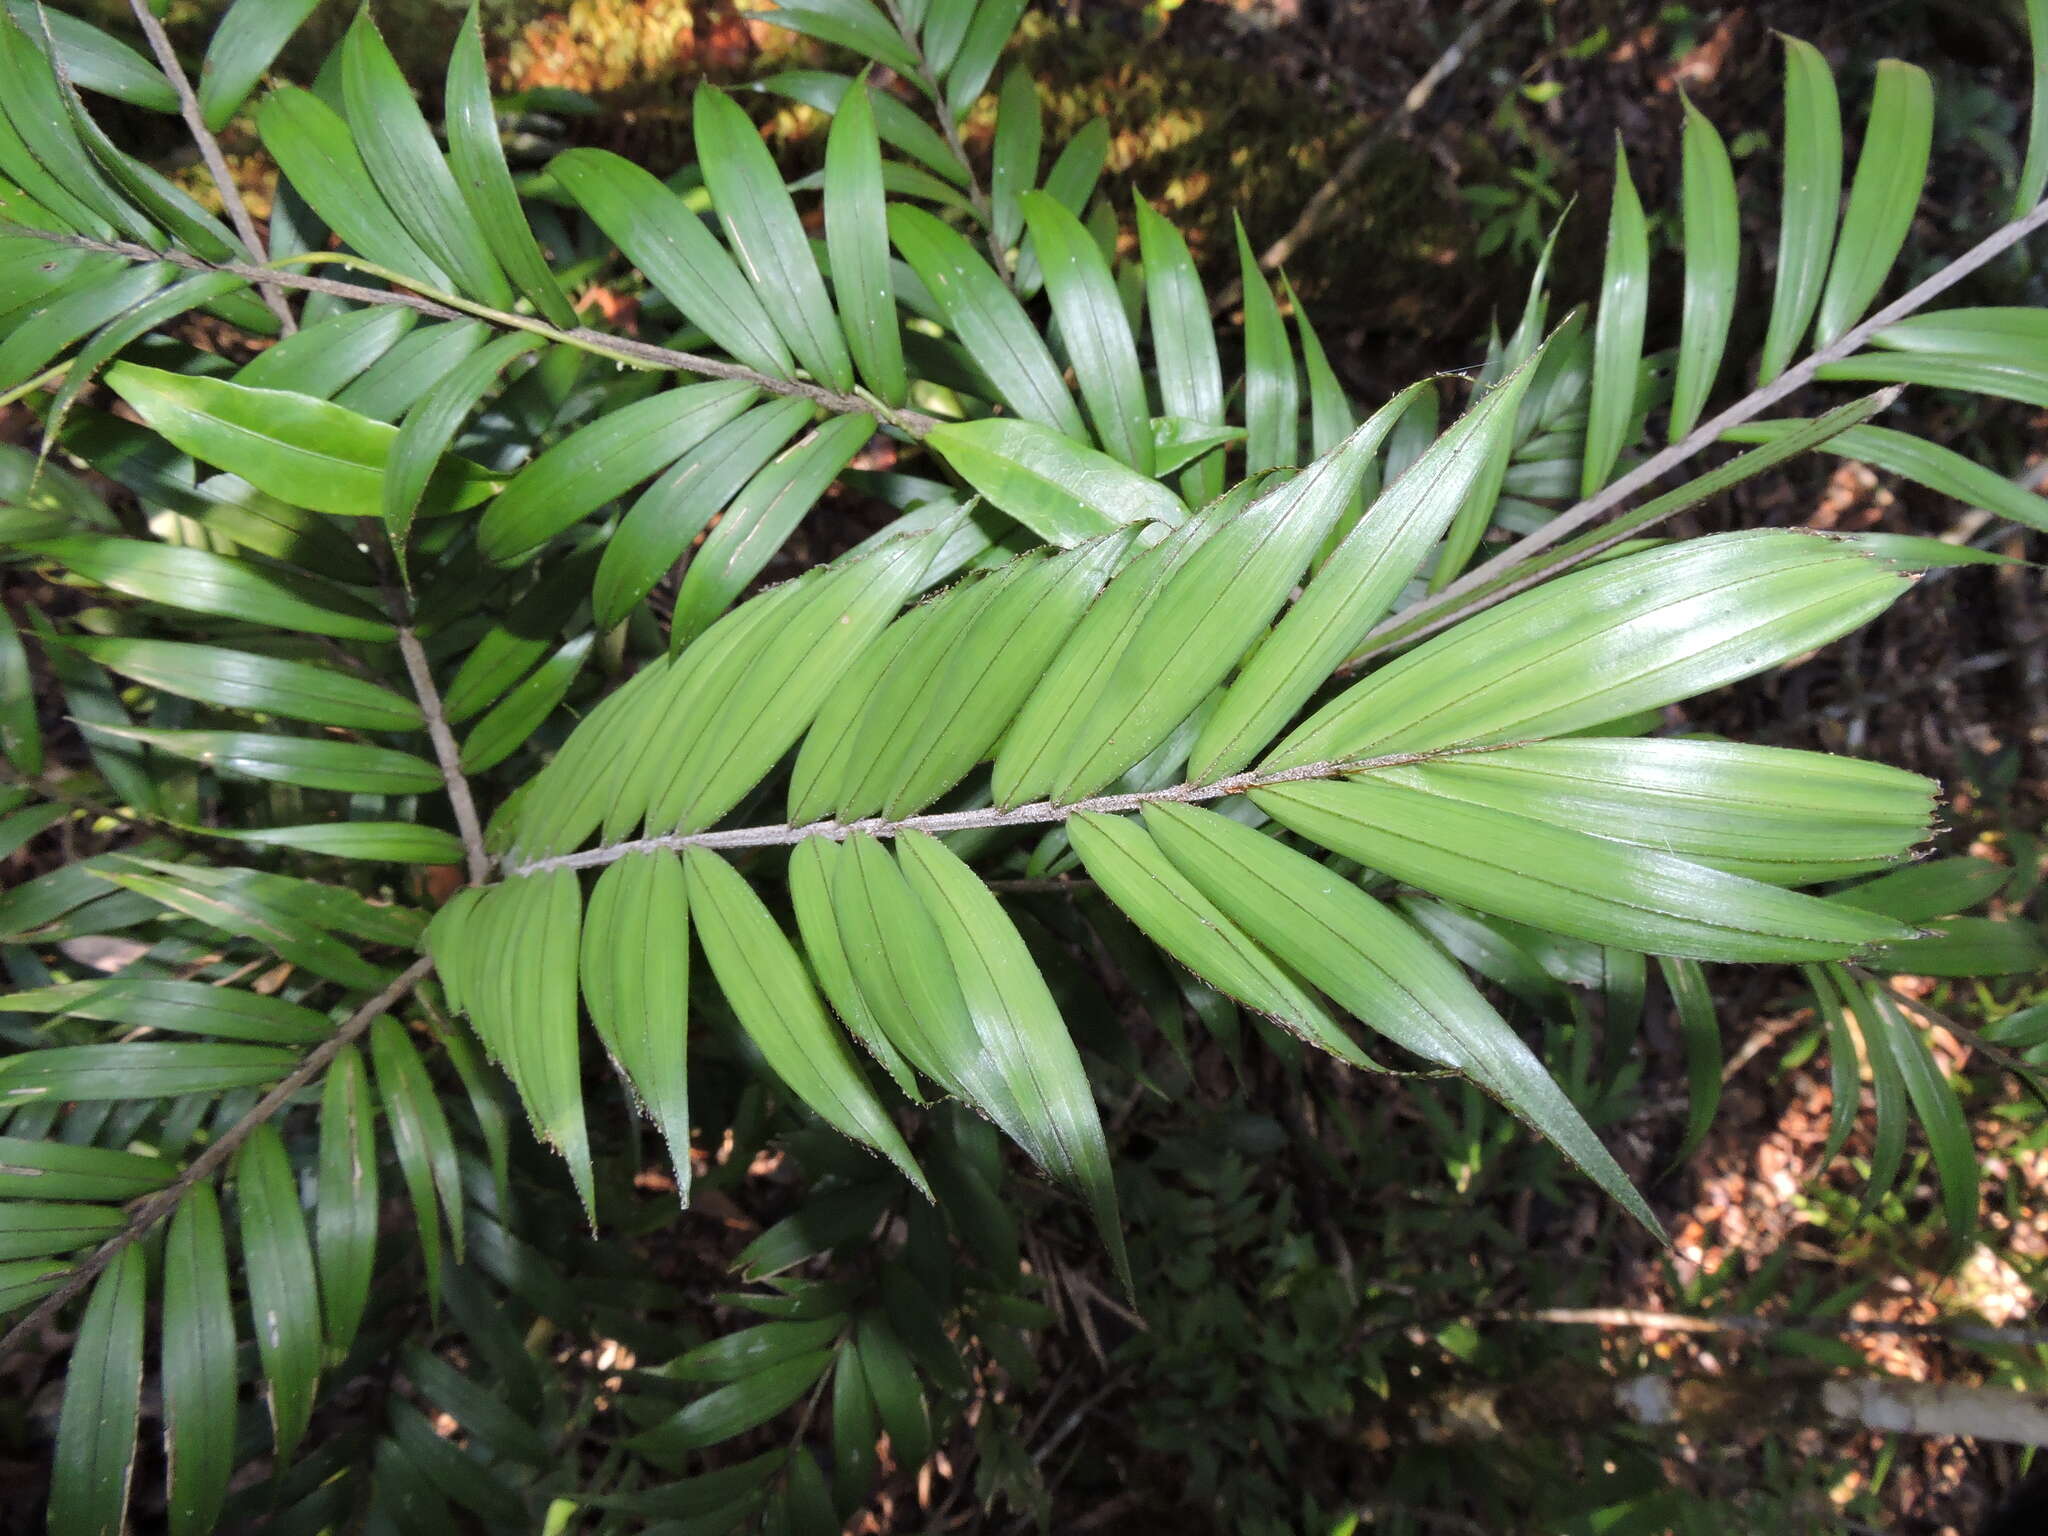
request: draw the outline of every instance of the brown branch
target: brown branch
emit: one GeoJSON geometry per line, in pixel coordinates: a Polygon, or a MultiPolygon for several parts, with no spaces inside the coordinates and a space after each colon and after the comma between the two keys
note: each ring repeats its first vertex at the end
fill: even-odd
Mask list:
{"type": "MultiPolygon", "coordinates": [[[[206,125],[195,94],[164,27],[143,0],[130,0],[131,9],[179,100],[181,113],[208,171],[219,192],[225,213],[256,263],[267,261],[267,250],[235,182],[216,139],[206,125]]],[[[279,319],[283,335],[292,335],[298,326],[276,283],[262,282],[257,285],[265,303],[279,319]]]]}
{"type": "Polygon", "coordinates": [[[171,1185],[141,1200],[132,1210],[127,1225],[73,1270],[65,1282],[0,1338],[0,1358],[27,1343],[71,1300],[83,1292],[117,1255],[171,1214],[191,1187],[212,1176],[257,1127],[268,1121],[302,1088],[320,1076],[342,1049],[360,1036],[374,1019],[407,995],[433,968],[430,956],[417,959],[349,1017],[222,1136],[206,1148],[171,1185]]]}
{"type": "Polygon", "coordinates": [[[397,625],[398,644],[435,753],[465,851],[469,884],[478,885],[488,882],[491,867],[471,789],[460,762],[460,752],[451,731],[423,649],[413,628],[401,618],[397,625]]]}
{"type": "Polygon", "coordinates": [[[839,415],[868,414],[917,438],[941,424],[938,418],[907,409],[893,409],[863,396],[830,390],[804,381],[777,378],[727,361],[611,335],[586,327],[562,329],[531,317],[494,310],[448,295],[431,296],[402,289],[381,289],[282,268],[211,262],[184,252],[39,229],[0,221],[0,233],[200,272],[222,272],[258,284],[269,282],[296,290],[325,294],[360,304],[405,307],[432,318],[448,320],[480,319],[503,328],[522,330],[554,342],[634,366],[746,383],[765,392],[805,399],[839,415]]]}

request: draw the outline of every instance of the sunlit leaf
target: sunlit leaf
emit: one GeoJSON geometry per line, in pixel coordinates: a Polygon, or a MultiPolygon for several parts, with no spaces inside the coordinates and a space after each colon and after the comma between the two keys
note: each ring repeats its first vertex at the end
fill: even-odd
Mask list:
{"type": "Polygon", "coordinates": [[[1916,66],[1890,59],[1880,60],[1863,143],[1817,317],[1815,341],[1823,346],[1836,340],[1865,314],[1890,272],[1907,235],[1921,195],[1932,143],[1933,95],[1928,75],[1916,66]]]}
{"type": "Polygon", "coordinates": [[[1634,414],[1648,297],[1648,240],[1645,219],[1623,147],[1617,138],[1614,169],[1615,181],[1609,217],[1605,261],[1595,319],[1593,366],[1580,494],[1591,497],[1612,478],[1634,414]]]}
{"type": "Polygon", "coordinates": [[[1811,44],[1780,34],[1785,48],[1785,149],[1775,287],[1758,376],[1760,383],[1769,383],[1785,370],[1805,335],[1820,297],[1839,217],[1841,197],[1842,137],[1839,104],[1833,76],[1821,54],[1811,44]]]}

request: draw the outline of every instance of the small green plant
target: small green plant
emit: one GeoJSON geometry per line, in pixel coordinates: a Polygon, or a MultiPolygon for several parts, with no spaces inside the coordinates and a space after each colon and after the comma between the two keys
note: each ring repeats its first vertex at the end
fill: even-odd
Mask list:
{"type": "MultiPolygon", "coordinates": [[[[1188,1013],[1235,1050],[1246,1013],[1364,1073],[1415,1072],[1486,1148],[1538,1133],[1637,1222],[1657,1221],[1593,1127],[1628,1075],[1568,1030],[1554,1070],[1499,1008],[1519,987],[1573,1017],[1562,977],[1640,1001],[1654,955],[1710,1065],[1699,963],[1793,962],[1898,1072],[1882,1135],[1924,1124],[1960,1227],[1969,1150],[1919,1026],[1846,964],[1927,968],[1920,908],[1801,890],[1886,872],[1922,842],[1936,786],[1879,763],[1648,733],[1663,706],[1790,661],[1880,614],[1928,567],[1973,557],[1938,541],[1771,530],[1663,540],[1674,513],[1815,447],[1850,453],[2038,528],[2044,504],[1942,447],[1870,423],[1907,383],[2046,403],[2038,311],[1929,310],[1938,294],[2047,221],[2048,122],[2035,115],[2014,220],[1913,291],[1879,304],[1925,179],[1932,98],[1911,64],[1882,67],[1845,207],[1841,115],[1819,54],[1788,43],[1786,183],[1768,328],[1755,357],[1730,358],[1744,262],[1729,156],[1711,123],[1686,109],[1681,327],[1670,351],[1647,351],[1648,219],[1620,162],[1597,306],[1553,320],[1542,281],[1443,431],[1434,382],[1359,413],[1299,308],[1289,321],[1243,237],[1243,334],[1219,335],[1187,244],[1153,208],[1101,197],[1107,133],[1046,147],[1033,80],[996,71],[1024,0],[793,0],[764,15],[861,62],[771,82],[831,122],[820,174],[790,185],[737,101],[708,84],[693,99],[694,169],[671,179],[582,147],[516,182],[504,158],[474,10],[443,81],[445,150],[365,9],[309,88],[262,81],[311,4],[237,0],[189,72],[141,5],[154,62],[107,32],[24,3],[0,28],[0,392],[40,413],[41,451],[11,451],[0,531],[24,605],[0,637],[8,844],[63,837],[71,857],[0,896],[0,950],[15,990],[0,1021],[0,1297],[19,1343],[78,1300],[48,1511],[58,1532],[117,1530],[131,1505],[147,1376],[162,1402],[168,1528],[486,1527],[837,1530],[876,1482],[974,1421],[982,1498],[1035,1499],[1005,1385],[1030,1386],[1037,1301],[1004,1173],[1005,1143],[1084,1205],[1123,1285],[1134,1284],[1101,1095],[1132,1053],[1076,959],[1107,947],[1156,979],[1144,1005],[1178,1039],[1188,1013]],[[249,111],[279,185],[262,231],[223,177],[219,216],[107,137],[81,91],[215,131],[249,111]],[[803,1170],[786,1215],[734,1257],[748,1288],[676,1292],[640,1250],[757,1162],[803,1170]],[[638,297],[639,333],[584,325],[570,275],[638,297]],[[1885,385],[1806,420],[1768,414],[1813,382],[1885,385]],[[995,81],[995,135],[984,163],[958,130],[995,81]],[[834,521],[854,495],[889,517],[859,541],[834,521]],[[709,1337],[700,1309],[758,1322],[709,1337]]],[[[1265,1282],[1321,1318],[1331,1276],[1285,1241],[1265,1282]]],[[[1344,1405],[1302,1337],[1280,1374],[1303,1416],[1344,1405]]]]}
{"type": "Polygon", "coordinates": [[[1564,198],[1552,183],[1558,164],[1538,149],[1532,168],[1511,168],[1504,183],[1484,183],[1463,188],[1460,193],[1472,207],[1479,221],[1479,231],[1473,254],[1484,258],[1504,249],[1531,263],[1541,257],[1548,227],[1563,212],[1564,198]]]}

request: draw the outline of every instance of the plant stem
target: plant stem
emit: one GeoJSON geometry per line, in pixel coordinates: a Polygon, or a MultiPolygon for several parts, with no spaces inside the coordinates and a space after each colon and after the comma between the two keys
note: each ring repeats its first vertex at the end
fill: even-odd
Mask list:
{"type": "Polygon", "coordinates": [[[478,885],[488,882],[492,863],[485,849],[482,831],[471,789],[461,765],[460,752],[450,728],[423,649],[409,621],[397,622],[398,644],[437,759],[465,851],[469,884],[478,885]]]}
{"type": "MultiPolygon", "coordinates": [[[[396,630],[396,642],[438,764],[464,849],[469,885],[481,885],[488,880],[491,864],[486,850],[473,795],[426,654],[417,634],[409,594],[395,577],[384,549],[385,530],[379,521],[367,517],[356,520],[364,547],[371,551],[379,572],[383,602],[396,630]]],[[[403,550],[393,551],[402,559],[403,550]]]]}
{"type": "Polygon", "coordinates": [[[966,174],[968,197],[986,232],[985,239],[994,268],[1007,287],[1015,288],[1015,276],[1003,252],[995,243],[992,203],[965,148],[956,119],[944,90],[930,66],[915,28],[910,24],[897,0],[883,0],[888,13],[905,45],[917,60],[920,82],[932,101],[935,116],[944,142],[966,174]]]}
{"type": "Polygon", "coordinates": [[[0,1338],[0,1359],[35,1336],[67,1303],[85,1290],[112,1259],[171,1214],[191,1187],[213,1175],[256,1128],[280,1111],[300,1089],[321,1076],[341,1050],[360,1036],[376,1018],[409,993],[432,969],[432,959],[424,956],[416,960],[351,1015],[222,1136],[203,1150],[171,1185],[144,1198],[133,1208],[127,1225],[80,1264],[62,1284],[0,1338]]]}
{"type": "Polygon", "coordinates": [[[1421,751],[1368,759],[1326,760],[1268,773],[1246,772],[1204,784],[1184,783],[1153,791],[1107,794],[1067,803],[1036,801],[1004,810],[993,807],[918,815],[890,821],[877,817],[846,823],[828,819],[795,826],[786,824],[724,829],[643,838],[506,866],[503,873],[516,878],[560,869],[600,867],[632,854],[693,848],[730,849],[794,845],[817,836],[840,842],[855,833],[884,838],[915,831],[931,835],[1062,822],[1078,813],[1123,814],[1154,804],[1198,804],[1272,786],[1325,779],[1503,749],[1527,743],[1511,742],[1421,751]]]}
{"type": "MultiPolygon", "coordinates": [[[[130,0],[130,7],[179,100],[181,113],[222,200],[223,208],[242,242],[258,264],[267,260],[267,250],[235,182],[216,139],[206,125],[194,91],[164,27],[143,0],[130,0]]],[[[262,299],[279,319],[283,334],[289,336],[297,330],[295,319],[276,282],[258,283],[262,299]]]]}
{"type": "MultiPolygon", "coordinates": [[[[2011,222],[1828,345],[1817,350],[1771,382],[1751,391],[1687,435],[1475,568],[1432,597],[1386,620],[1368,636],[1367,646],[1346,662],[1347,669],[1387,648],[1385,637],[1398,629],[1403,644],[1437,632],[1508,595],[1510,587],[1494,585],[1503,574],[1598,519],[1711,445],[1725,432],[1751,420],[1815,379],[1819,369],[1856,351],[1877,332],[1904,319],[2048,223],[2048,201],[2011,222]]],[[[1545,575],[1557,574],[1591,557],[1596,546],[1547,567],[1545,575]]]]}
{"type": "MultiPolygon", "coordinates": [[[[1670,445],[1422,602],[1382,622],[1339,670],[1340,675],[1393,646],[1425,638],[1518,591],[1528,582],[1507,575],[1698,455],[1729,429],[1746,423],[1814,380],[1821,367],[1850,355],[1880,330],[1910,315],[2048,223],[2048,201],[2003,227],[1837,339],[1716,414],[1677,444],[1670,445]]],[[[401,305],[440,319],[479,318],[635,366],[743,381],[766,392],[804,398],[838,414],[868,414],[918,438],[940,424],[937,418],[796,380],[780,379],[722,360],[611,336],[583,327],[565,330],[526,316],[487,308],[454,295],[384,290],[268,267],[210,262],[183,252],[0,223],[0,232],[199,271],[220,271],[250,280],[334,295],[361,304],[401,305]]],[[[344,254],[315,253],[295,260],[334,260],[419,289],[422,284],[344,254]]],[[[1600,552],[1594,542],[1544,566],[1543,577],[1559,574],[1600,552]]]]}
{"type": "MultiPolygon", "coordinates": [[[[632,366],[744,382],[769,393],[806,399],[836,414],[867,414],[916,438],[941,424],[938,418],[798,380],[781,379],[719,359],[606,334],[586,327],[563,329],[531,317],[493,309],[429,289],[420,292],[385,290],[271,266],[210,262],[182,251],[154,249],[137,244],[0,223],[0,231],[11,237],[35,238],[74,248],[119,255],[135,261],[163,263],[198,272],[223,272],[258,284],[273,282],[282,287],[326,294],[360,304],[405,307],[441,320],[481,319],[502,328],[526,331],[554,342],[632,366]]],[[[336,262],[420,289],[417,281],[349,256],[333,253],[315,253],[288,260],[336,262]]]]}
{"type": "Polygon", "coordinates": [[[0,391],[0,410],[14,404],[30,395],[60,383],[68,373],[71,363],[71,359],[65,359],[11,389],[0,391]]]}
{"type": "MultiPolygon", "coordinates": [[[[1504,600],[1611,549],[1711,497],[1794,456],[1807,452],[1888,409],[1903,393],[1904,385],[1892,385],[1870,396],[1840,406],[1781,438],[1721,462],[1718,466],[1547,552],[1547,557],[1526,563],[1472,589],[1467,611],[1504,600]]],[[[1335,674],[1340,677],[1350,674],[1368,657],[1403,645],[1443,625],[1425,617],[1418,621],[1404,614],[1373,632],[1384,634],[1379,643],[1347,660],[1335,674]]]]}

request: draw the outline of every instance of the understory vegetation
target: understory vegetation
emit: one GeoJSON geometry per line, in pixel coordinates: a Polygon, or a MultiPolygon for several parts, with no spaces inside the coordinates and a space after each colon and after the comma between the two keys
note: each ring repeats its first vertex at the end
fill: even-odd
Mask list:
{"type": "Polygon", "coordinates": [[[1601,1533],[1962,1529],[2022,1479],[2048,1388],[2048,1338],[2028,1327],[2047,1255],[2041,805],[2048,709],[2034,442],[2048,406],[2048,0],[1980,23],[2029,69],[1997,78],[1794,33],[1707,8],[1488,4],[1416,20],[1419,73],[1376,82],[1345,61],[1364,21],[1213,3],[1031,12],[1026,0],[780,0],[775,7],[5,3],[0,23],[0,1342],[2,1479],[51,1531],[874,1533],[919,1530],[1601,1533]],[[1321,26],[1319,138],[1247,61],[1313,46],[1321,26]],[[1598,68],[1664,60],[1654,101],[1574,100],[1598,68]],[[1442,89],[1490,104],[1465,137],[1428,121],[1442,89]],[[1717,75],[1771,84],[1716,126],[1717,75]],[[1290,198],[1240,219],[1217,190],[1290,198]]]}

